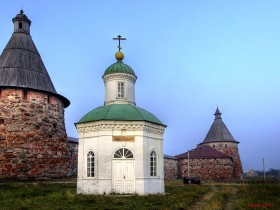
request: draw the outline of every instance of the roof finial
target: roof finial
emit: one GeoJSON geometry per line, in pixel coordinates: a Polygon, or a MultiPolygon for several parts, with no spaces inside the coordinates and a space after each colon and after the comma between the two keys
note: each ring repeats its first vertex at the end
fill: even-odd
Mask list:
{"type": "Polygon", "coordinates": [[[24,13],[23,8],[23,4],[22,4],[20,12],[22,15],[24,13]]]}
{"type": "Polygon", "coordinates": [[[119,38],[113,38],[113,40],[118,40],[119,41],[119,45],[117,46],[119,50],[115,55],[116,59],[118,60],[122,60],[124,58],[124,54],[120,51],[122,49],[120,45],[120,40],[126,40],[126,38],[122,38],[121,35],[116,36],[119,38]]]}
{"type": "Polygon", "coordinates": [[[223,119],[221,117],[222,113],[219,111],[218,104],[217,107],[216,111],[214,115],[215,115],[215,119],[223,119]]]}

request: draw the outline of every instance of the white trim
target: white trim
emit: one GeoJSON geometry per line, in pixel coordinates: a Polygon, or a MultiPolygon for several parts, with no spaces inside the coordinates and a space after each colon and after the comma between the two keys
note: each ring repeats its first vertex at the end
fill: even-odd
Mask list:
{"type": "Polygon", "coordinates": [[[103,80],[105,83],[112,80],[122,79],[127,80],[131,82],[135,83],[137,78],[133,75],[124,73],[115,73],[113,74],[105,75],[103,78],[103,80]]]}
{"type": "Polygon", "coordinates": [[[104,121],[85,122],[87,123],[76,124],[76,127],[79,134],[84,133],[108,129],[116,129],[137,130],[147,131],[147,132],[159,134],[163,134],[165,129],[165,126],[156,124],[154,123],[143,121],[108,121],[102,120],[104,121]]]}

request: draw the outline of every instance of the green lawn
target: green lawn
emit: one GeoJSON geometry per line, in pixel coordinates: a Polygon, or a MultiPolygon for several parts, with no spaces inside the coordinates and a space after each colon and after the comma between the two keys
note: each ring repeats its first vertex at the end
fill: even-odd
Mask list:
{"type": "Polygon", "coordinates": [[[159,195],[139,196],[135,195],[127,197],[111,196],[83,195],[77,195],[75,183],[35,183],[0,183],[0,209],[18,209],[22,210],[27,209],[100,209],[193,209],[207,209],[211,210],[218,209],[265,209],[264,205],[270,204],[274,206],[270,209],[280,209],[280,184],[257,184],[253,185],[245,184],[235,184],[231,185],[223,184],[207,184],[199,186],[197,185],[183,185],[181,181],[166,182],[166,191],[167,195],[159,195]],[[251,207],[258,204],[262,205],[262,207],[251,207]]]}

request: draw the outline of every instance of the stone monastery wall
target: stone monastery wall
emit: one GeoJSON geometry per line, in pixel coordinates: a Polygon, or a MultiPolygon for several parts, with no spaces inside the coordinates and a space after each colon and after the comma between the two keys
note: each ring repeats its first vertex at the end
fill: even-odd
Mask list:
{"type": "Polygon", "coordinates": [[[164,178],[168,180],[173,180],[178,179],[179,173],[179,168],[178,161],[177,159],[173,159],[165,157],[164,158],[164,178]]]}
{"type": "Polygon", "coordinates": [[[65,130],[64,119],[64,109],[62,101],[55,96],[35,91],[18,89],[2,89],[0,92],[0,179],[43,179],[56,178],[75,175],[77,157],[75,152],[70,152],[65,130]]]}
{"type": "MultiPolygon", "coordinates": [[[[204,159],[200,158],[202,159],[190,159],[189,167],[190,171],[190,177],[192,177],[196,176],[203,180],[229,180],[233,178],[233,163],[231,159],[232,158],[212,159],[204,159]]],[[[188,176],[188,159],[180,159],[179,162],[180,178],[183,178],[188,176]]]]}
{"type": "Polygon", "coordinates": [[[240,158],[238,149],[238,145],[236,143],[228,142],[217,142],[213,143],[204,143],[204,145],[207,145],[233,158],[233,177],[237,179],[239,179],[241,178],[243,173],[242,166],[240,158]]]}

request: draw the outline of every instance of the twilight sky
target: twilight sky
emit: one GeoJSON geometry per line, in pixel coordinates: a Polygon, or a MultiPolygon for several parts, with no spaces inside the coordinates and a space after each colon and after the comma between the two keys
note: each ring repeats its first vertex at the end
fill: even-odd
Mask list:
{"type": "Polygon", "coordinates": [[[147,0],[137,1],[121,0],[115,1],[111,0],[101,1],[85,0],[81,1],[73,0],[62,1],[46,0],[0,0],[0,52],[4,49],[13,32],[12,18],[18,14],[23,4],[23,10],[32,22],[31,35],[39,51],[57,92],[71,100],[71,105],[64,111],[68,136],[78,137],[74,124],[89,111],[103,104],[105,94],[102,76],[107,67],[116,61],[114,57],[118,43],[111,39],[119,34],[128,39],[121,44],[125,55],[123,62],[132,67],[138,77],[136,84],[136,105],[152,113],[168,126],[164,136],[164,153],[170,155],[177,155],[195,147],[203,141],[214,119],[214,113],[218,104],[224,122],[236,140],[240,142],[239,149],[244,171],[251,169],[262,169],[262,158],[265,158],[266,168],[280,168],[280,16],[280,0],[236,0],[232,1],[212,0],[147,0]]]}

